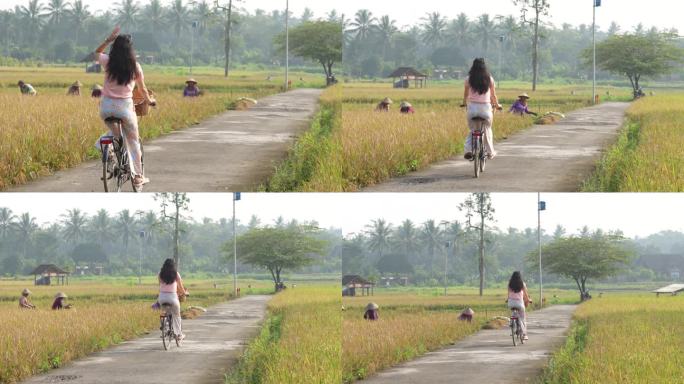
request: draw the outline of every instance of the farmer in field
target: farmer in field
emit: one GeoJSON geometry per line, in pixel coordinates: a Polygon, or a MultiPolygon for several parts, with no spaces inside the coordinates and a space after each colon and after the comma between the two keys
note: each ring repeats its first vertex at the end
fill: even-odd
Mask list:
{"type": "Polygon", "coordinates": [[[99,84],[95,84],[91,89],[91,97],[94,98],[101,98],[102,96],[102,92],[103,88],[99,84]]]}
{"type": "Polygon", "coordinates": [[[524,340],[528,340],[526,324],[526,307],[532,302],[529,296],[527,288],[519,271],[515,271],[510,278],[508,286],[508,297],[507,301],[509,309],[518,309],[523,331],[524,340]]]}
{"type": "Polygon", "coordinates": [[[75,81],[69,88],[67,92],[67,96],[80,96],[81,94],[81,88],[83,84],[79,81],[75,81]]]}
{"type": "Polygon", "coordinates": [[[186,86],[184,89],[183,96],[186,97],[198,97],[201,95],[200,90],[198,87],[198,83],[194,78],[190,78],[190,79],[186,81],[186,86]]]}
{"type": "Polygon", "coordinates": [[[35,96],[38,94],[37,93],[31,84],[25,83],[24,81],[20,80],[17,85],[20,89],[21,94],[24,95],[31,96],[35,96]]]}
{"type": "Polygon", "coordinates": [[[65,301],[68,297],[64,292],[59,292],[55,295],[55,299],[52,305],[52,310],[72,309],[72,304],[66,304],[65,301]]]}
{"type": "Polygon", "coordinates": [[[166,259],[162,267],[158,276],[159,284],[159,290],[158,303],[162,305],[166,304],[171,306],[169,310],[172,316],[172,325],[174,333],[179,337],[179,340],[183,340],[185,336],[182,332],[182,325],[179,292],[183,296],[187,295],[188,293],[183,284],[182,278],[178,272],[176,265],[173,259],[166,259]]]}
{"type": "Polygon", "coordinates": [[[389,112],[390,110],[390,105],[394,102],[388,97],[387,97],[381,101],[376,107],[376,111],[385,112],[389,112]]]}
{"type": "Polygon", "coordinates": [[[405,114],[411,114],[415,113],[415,110],[411,103],[407,102],[408,101],[403,101],[400,105],[400,113],[405,114]]]}
{"type": "Polygon", "coordinates": [[[378,312],[379,306],[375,303],[370,302],[366,307],[366,310],[364,314],[364,319],[372,321],[378,320],[379,316],[378,312]]]}
{"type": "Polygon", "coordinates": [[[519,95],[518,99],[513,104],[509,110],[509,113],[518,114],[522,116],[529,114],[537,117],[537,113],[530,111],[528,107],[528,101],[531,97],[526,93],[522,93],[524,94],[519,95]]]}
{"type": "Polygon", "coordinates": [[[119,35],[120,28],[116,27],[110,35],[96,50],[96,57],[98,62],[105,70],[105,79],[102,94],[102,100],[100,106],[100,117],[104,120],[111,118],[121,119],[123,123],[123,132],[115,132],[116,136],[121,135],[125,138],[127,148],[132,165],[133,183],[140,189],[146,181],[143,174],[142,157],[139,135],[138,122],[133,100],[133,90],[137,86],[141,89],[145,102],[151,105],[157,104],[146,88],[142,67],[137,63],[132,41],[130,35],[119,35]],[[109,54],[103,52],[110,44],[113,44],[109,54]]]}
{"type": "Polygon", "coordinates": [[[468,76],[465,81],[463,102],[462,105],[467,107],[467,120],[471,133],[468,134],[465,141],[465,158],[470,161],[473,157],[472,150],[472,131],[476,129],[479,123],[471,119],[478,117],[486,119],[484,126],[486,142],[486,149],[490,160],[496,156],[494,148],[492,129],[493,119],[493,107],[501,110],[496,93],[495,82],[482,58],[478,58],[474,60],[468,76]]]}
{"type": "Polygon", "coordinates": [[[29,297],[31,293],[32,292],[28,289],[26,288],[22,291],[22,295],[19,300],[19,307],[23,309],[34,309],[37,307],[30,302],[29,297]]]}

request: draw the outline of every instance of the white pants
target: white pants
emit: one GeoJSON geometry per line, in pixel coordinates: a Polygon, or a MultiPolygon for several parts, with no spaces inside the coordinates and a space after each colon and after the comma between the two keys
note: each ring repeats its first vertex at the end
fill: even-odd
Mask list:
{"type": "Polygon", "coordinates": [[[492,130],[493,118],[493,112],[491,104],[487,103],[469,103],[467,107],[467,119],[470,132],[467,136],[464,147],[465,153],[472,153],[472,131],[479,127],[479,124],[484,124],[484,129],[485,135],[484,140],[487,153],[493,156],[496,155],[493,144],[494,143],[492,130]],[[475,117],[480,117],[488,120],[484,122],[476,122],[472,120],[475,117]]]}
{"type": "Polygon", "coordinates": [[[159,305],[167,304],[172,307],[168,310],[172,315],[172,325],[174,333],[178,336],[182,335],[182,328],[180,307],[180,303],[178,297],[176,293],[172,293],[160,292],[158,299],[159,305]]]}
{"type": "Polygon", "coordinates": [[[508,305],[509,309],[517,308],[518,310],[520,321],[522,326],[522,330],[524,335],[527,335],[526,320],[526,314],[524,302],[521,300],[512,300],[508,299],[508,305]]]}

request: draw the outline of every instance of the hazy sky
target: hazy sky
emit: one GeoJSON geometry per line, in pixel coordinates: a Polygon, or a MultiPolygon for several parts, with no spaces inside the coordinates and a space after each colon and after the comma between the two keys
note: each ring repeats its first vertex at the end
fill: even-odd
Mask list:
{"type": "MultiPolygon", "coordinates": [[[[520,14],[518,9],[512,4],[512,0],[423,0],[419,2],[408,3],[394,0],[346,0],[342,1],[324,0],[290,0],[290,6],[293,12],[298,15],[308,6],[319,17],[334,8],[350,17],[359,9],[365,8],[370,10],[377,16],[388,14],[401,25],[411,24],[415,23],[428,12],[436,11],[451,18],[463,12],[472,17],[485,13],[496,15],[520,14]]],[[[684,32],[684,21],[681,16],[683,6],[681,0],[603,0],[603,5],[597,11],[597,25],[607,28],[611,21],[615,21],[624,28],[629,28],[641,22],[648,26],[674,27],[684,32]]],[[[593,0],[550,0],[551,8],[551,21],[558,25],[566,22],[577,25],[591,23],[593,0]]],[[[269,10],[285,8],[285,0],[246,0],[240,4],[250,10],[258,8],[269,10]]],[[[105,9],[117,1],[107,0],[84,0],[93,9],[105,9]]],[[[0,0],[0,8],[11,8],[18,4],[26,4],[29,0],[0,0]]],[[[167,5],[172,0],[164,0],[167,5]]],[[[142,5],[147,0],[141,0],[142,5]]]]}
{"type": "MultiPolygon", "coordinates": [[[[460,194],[257,194],[243,194],[243,200],[237,203],[237,216],[243,222],[247,222],[252,214],[259,216],[263,223],[272,223],[280,214],[287,219],[317,220],[322,227],[341,227],[345,234],[363,231],[372,219],[383,218],[397,225],[408,217],[418,224],[428,219],[443,220],[463,220],[463,215],[457,208],[467,195],[460,194]]],[[[666,229],[684,231],[684,194],[542,194],[542,200],[547,201],[548,210],[542,213],[542,226],[551,233],[557,224],[562,224],[570,232],[575,232],[584,225],[594,228],[611,229],[621,229],[629,236],[645,236],[666,229]]],[[[125,207],[133,211],[157,209],[158,205],[149,194],[138,195],[126,194],[15,194],[5,193],[0,195],[0,207],[10,207],[16,214],[28,211],[41,223],[59,218],[66,209],[77,207],[91,214],[104,207],[116,212],[125,207]]],[[[537,194],[493,194],[493,202],[496,210],[497,226],[504,229],[510,226],[521,228],[537,226],[536,206],[537,194]]],[[[204,217],[215,218],[232,217],[231,194],[190,194],[192,216],[199,220],[204,217]]]]}

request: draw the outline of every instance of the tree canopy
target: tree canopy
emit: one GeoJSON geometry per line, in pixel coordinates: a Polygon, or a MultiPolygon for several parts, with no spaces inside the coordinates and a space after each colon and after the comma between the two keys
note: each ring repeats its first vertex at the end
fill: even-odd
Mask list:
{"type": "MultiPolygon", "coordinates": [[[[622,236],[609,234],[596,233],[592,236],[574,236],[557,238],[542,247],[542,263],[544,271],[573,279],[576,283],[582,300],[587,292],[586,283],[588,279],[599,279],[611,276],[616,274],[631,261],[633,254],[622,242],[622,236]]],[[[537,253],[531,252],[528,256],[528,260],[538,268],[537,253]]]]}
{"type": "MultiPolygon", "coordinates": [[[[639,82],[643,76],[655,76],[664,75],[672,72],[678,64],[684,62],[684,50],[676,46],[673,40],[673,35],[669,33],[658,33],[634,34],[614,35],[596,45],[596,55],[597,65],[602,69],[618,75],[624,75],[628,77],[635,92],[639,89],[639,82]]],[[[593,56],[592,49],[586,49],[583,54],[586,62],[591,64],[593,56]]]]}
{"type": "MultiPolygon", "coordinates": [[[[246,263],[264,268],[270,272],[276,287],[282,282],[281,276],[283,269],[297,269],[311,264],[316,260],[316,256],[323,254],[328,242],[316,236],[319,230],[307,225],[289,225],[282,227],[270,227],[254,228],[237,238],[238,258],[246,263]]],[[[223,246],[232,255],[232,241],[223,246]]]]}
{"type": "MultiPolygon", "coordinates": [[[[341,23],[334,21],[307,21],[289,31],[289,38],[290,50],[294,55],[317,63],[323,66],[326,77],[330,78],[333,74],[332,69],[334,65],[342,60],[343,46],[342,42],[343,34],[343,28],[341,23]]],[[[280,51],[285,51],[285,34],[280,34],[274,40],[280,51]]]]}

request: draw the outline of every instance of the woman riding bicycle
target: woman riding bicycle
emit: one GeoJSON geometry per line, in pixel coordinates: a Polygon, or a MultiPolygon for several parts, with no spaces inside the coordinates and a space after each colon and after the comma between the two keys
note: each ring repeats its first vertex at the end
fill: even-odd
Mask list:
{"type": "Polygon", "coordinates": [[[529,297],[526,285],[523,280],[520,271],[515,271],[510,278],[508,286],[508,298],[507,300],[509,309],[517,309],[518,311],[524,338],[524,340],[528,340],[526,324],[526,306],[532,301],[529,297]]]}
{"type": "Polygon", "coordinates": [[[467,106],[467,119],[470,131],[466,138],[465,147],[465,157],[468,161],[472,159],[472,134],[473,130],[477,129],[479,123],[472,120],[477,117],[486,119],[483,127],[485,132],[486,150],[490,159],[496,157],[496,152],[494,151],[492,130],[493,116],[493,111],[492,106],[501,109],[497,99],[495,82],[482,58],[478,58],[474,60],[468,76],[465,81],[464,94],[462,106],[467,106]]]}
{"type": "MultiPolygon", "coordinates": [[[[113,132],[117,136],[122,135],[126,141],[126,147],[133,166],[131,171],[133,175],[133,183],[141,189],[145,181],[143,173],[142,154],[140,143],[137,117],[133,100],[133,90],[137,85],[142,91],[146,103],[154,106],[155,102],[151,97],[145,85],[143,72],[141,66],[137,63],[130,35],[119,35],[120,28],[116,27],[112,33],[96,50],[96,58],[98,62],[105,70],[105,78],[100,106],[100,117],[104,120],[111,118],[121,119],[123,132],[113,132]],[[105,54],[104,49],[113,43],[109,54],[105,54]]],[[[111,132],[113,127],[108,126],[111,132]]]]}
{"type": "Polygon", "coordinates": [[[158,301],[159,305],[171,305],[169,310],[172,316],[172,326],[174,334],[178,336],[179,341],[186,337],[182,332],[182,327],[180,307],[180,302],[178,292],[187,295],[187,291],[184,286],[180,275],[177,271],[176,265],[173,259],[166,259],[161,269],[158,277],[160,286],[158,301]]]}

